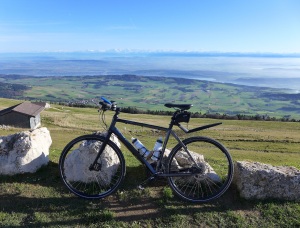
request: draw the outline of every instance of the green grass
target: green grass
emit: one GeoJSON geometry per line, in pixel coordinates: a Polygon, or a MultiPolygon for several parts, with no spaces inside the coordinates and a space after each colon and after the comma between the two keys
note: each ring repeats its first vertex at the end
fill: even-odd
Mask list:
{"type": "Polygon", "coordinates": [[[5,109],[3,108],[7,108],[14,105],[20,104],[22,101],[13,99],[10,99],[0,98],[0,110],[5,109]]]}
{"type": "MultiPolygon", "coordinates": [[[[158,227],[299,227],[300,203],[281,201],[249,201],[241,199],[233,186],[220,198],[209,203],[201,204],[193,204],[184,202],[173,195],[164,179],[150,184],[143,190],[138,190],[137,187],[147,176],[145,169],[123,146],[121,148],[126,159],[127,173],[123,185],[114,195],[102,200],[87,201],[70,194],[61,181],[58,170],[58,160],[62,149],[70,140],[78,136],[91,133],[97,130],[102,130],[96,109],[86,109],[63,107],[54,104],[52,108],[41,113],[42,125],[48,128],[53,141],[50,150],[50,163],[33,174],[23,174],[12,176],[0,176],[0,227],[7,227],[158,227]]],[[[215,138],[227,147],[235,161],[242,160],[256,161],[274,165],[283,165],[294,166],[300,169],[299,163],[300,159],[300,123],[224,120],[222,125],[200,132],[201,135],[215,138]]],[[[119,124],[120,130],[129,138],[133,136],[138,137],[151,150],[157,138],[163,132],[154,132],[149,129],[119,124]]],[[[153,124],[168,126],[169,117],[165,116],[137,115],[121,114],[121,117],[153,124]]],[[[198,126],[218,122],[220,120],[206,119],[192,119],[187,127],[192,128],[198,126]]],[[[20,102],[14,100],[0,99],[0,109],[20,102]]],[[[8,130],[0,129],[0,136],[11,134],[25,129],[9,128],[8,130]]],[[[112,113],[107,112],[106,120],[110,121],[112,113]]],[[[172,140],[171,145],[176,144],[172,140]]]]}

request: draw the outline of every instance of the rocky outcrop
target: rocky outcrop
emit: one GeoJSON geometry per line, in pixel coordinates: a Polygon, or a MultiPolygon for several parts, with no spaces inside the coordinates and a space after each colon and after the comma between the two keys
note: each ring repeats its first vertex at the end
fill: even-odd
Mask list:
{"type": "MultiPolygon", "coordinates": [[[[107,146],[103,152],[100,157],[101,163],[101,172],[96,172],[88,170],[90,166],[94,161],[95,157],[102,143],[98,141],[86,140],[88,141],[84,141],[67,156],[64,165],[65,173],[67,181],[75,181],[87,183],[91,183],[96,180],[101,181],[101,184],[106,186],[110,184],[112,178],[116,172],[119,166],[119,159],[117,155],[111,148],[107,146]]],[[[118,146],[120,147],[120,144],[117,138],[113,134],[110,139],[118,146]]]]}
{"type": "Polygon", "coordinates": [[[300,171],[293,167],[279,166],[277,167],[257,162],[238,161],[235,165],[235,172],[234,183],[239,191],[242,198],[249,199],[277,199],[299,201],[300,199],[300,171]]]}
{"type": "Polygon", "coordinates": [[[30,131],[27,131],[7,136],[0,137],[0,174],[8,175],[12,175],[26,172],[33,173],[42,166],[47,164],[49,161],[49,150],[52,140],[49,132],[47,128],[41,128],[30,131]]]}

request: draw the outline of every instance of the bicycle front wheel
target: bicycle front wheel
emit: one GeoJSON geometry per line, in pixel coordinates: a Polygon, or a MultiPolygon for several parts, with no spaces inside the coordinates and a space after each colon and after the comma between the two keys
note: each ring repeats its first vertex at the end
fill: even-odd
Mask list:
{"type": "Polygon", "coordinates": [[[174,174],[174,177],[169,177],[168,182],[173,191],[182,199],[192,202],[206,202],[214,199],[220,196],[228,189],[233,177],[233,164],[231,156],[225,147],[218,142],[210,138],[202,137],[192,137],[183,141],[183,143],[189,152],[186,151],[181,144],[178,144],[171,152],[168,159],[168,171],[170,174],[174,174]]]}
{"type": "Polygon", "coordinates": [[[118,146],[114,142],[109,141],[97,162],[97,166],[96,170],[90,170],[91,165],[95,159],[105,138],[98,135],[85,135],[74,139],[68,144],[66,146],[62,152],[59,162],[59,167],[61,178],[68,189],[77,196],[88,199],[97,199],[106,197],[115,192],[123,180],[125,175],[125,160],[118,146]]]}

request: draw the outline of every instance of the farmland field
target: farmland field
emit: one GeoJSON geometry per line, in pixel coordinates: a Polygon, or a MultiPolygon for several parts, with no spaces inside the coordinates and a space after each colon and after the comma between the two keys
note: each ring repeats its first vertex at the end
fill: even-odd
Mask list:
{"type": "Polygon", "coordinates": [[[287,89],[278,89],[263,87],[246,86],[191,79],[162,77],[150,77],[131,75],[82,76],[39,77],[8,75],[0,75],[0,86],[3,85],[1,92],[0,97],[35,100],[54,102],[64,101],[65,102],[85,102],[101,96],[105,96],[110,99],[114,100],[123,107],[133,107],[145,110],[165,110],[163,104],[171,102],[184,103],[190,103],[194,105],[192,112],[211,113],[218,113],[228,115],[258,115],[279,118],[300,119],[300,98],[299,94],[288,93],[287,89]],[[19,93],[11,94],[12,86],[4,86],[8,83],[21,86],[19,93]]]}

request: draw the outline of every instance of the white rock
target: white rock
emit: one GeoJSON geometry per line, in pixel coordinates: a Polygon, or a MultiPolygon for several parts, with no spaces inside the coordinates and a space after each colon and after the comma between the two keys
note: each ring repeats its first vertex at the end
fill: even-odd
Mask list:
{"type": "MultiPolygon", "coordinates": [[[[217,175],[213,168],[210,166],[208,162],[206,162],[204,157],[202,154],[198,154],[194,152],[190,151],[191,154],[196,162],[204,171],[202,174],[198,174],[197,176],[197,180],[201,181],[207,179],[208,177],[211,181],[216,182],[222,182],[221,178],[217,175]]],[[[179,151],[181,152],[176,153],[175,157],[176,158],[172,160],[173,164],[177,169],[190,167],[191,163],[192,164],[190,156],[185,152],[179,151]]],[[[170,150],[166,149],[165,156],[163,160],[164,164],[166,164],[167,160],[167,156],[169,156],[170,152],[170,150]]],[[[191,177],[189,178],[193,178],[195,177],[191,177]]]]}
{"type": "MultiPolygon", "coordinates": [[[[95,158],[102,143],[98,141],[84,141],[79,147],[74,149],[66,158],[64,166],[65,170],[66,179],[70,181],[77,181],[87,183],[95,182],[96,180],[106,187],[111,181],[111,179],[116,172],[119,166],[119,159],[115,152],[111,148],[107,146],[103,152],[100,157],[101,163],[101,171],[90,171],[89,168],[92,163],[93,163],[95,158]]],[[[110,139],[118,146],[120,147],[120,144],[118,140],[114,135],[110,139]]]]}
{"type": "Polygon", "coordinates": [[[294,167],[280,166],[275,167],[271,165],[255,162],[238,161],[235,165],[235,174],[233,183],[236,185],[241,197],[248,199],[274,199],[291,200],[300,201],[300,171],[294,167]]]}
{"type": "Polygon", "coordinates": [[[11,175],[28,172],[33,173],[42,166],[47,164],[49,161],[49,150],[52,140],[49,132],[47,128],[40,128],[32,131],[27,131],[18,133],[13,135],[5,136],[0,137],[0,174],[11,175]]]}

